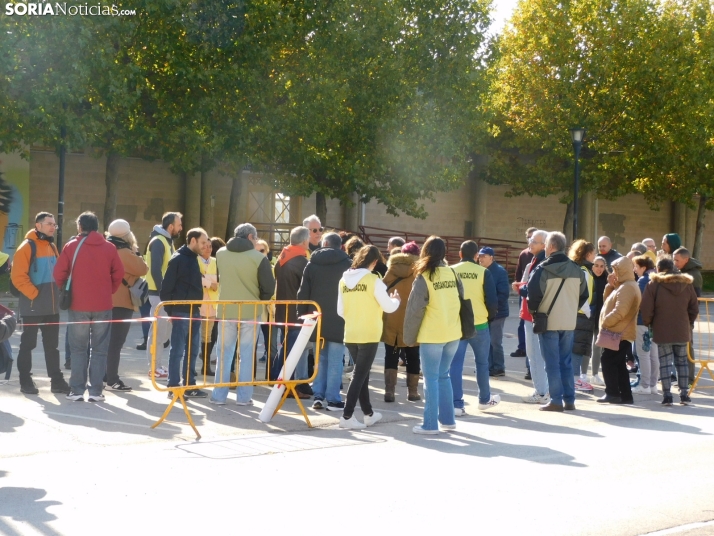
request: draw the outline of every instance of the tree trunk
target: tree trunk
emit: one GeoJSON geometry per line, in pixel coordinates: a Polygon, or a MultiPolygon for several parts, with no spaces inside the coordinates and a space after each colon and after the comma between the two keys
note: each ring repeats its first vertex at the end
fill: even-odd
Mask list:
{"type": "Polygon", "coordinates": [[[703,233],[705,225],[704,222],[706,211],[706,206],[708,199],[706,195],[701,195],[700,197],[695,230],[695,238],[692,256],[697,259],[701,259],[703,233]]]}
{"type": "Polygon", "coordinates": [[[118,171],[120,156],[110,151],[107,155],[105,177],[106,191],[103,217],[104,229],[106,231],[111,223],[116,219],[116,211],[118,188],[118,171]]]}
{"type": "Polygon", "coordinates": [[[316,211],[315,213],[320,220],[323,227],[326,225],[327,208],[326,203],[326,198],[324,194],[320,192],[316,192],[316,211]]]}
{"type": "Polygon", "coordinates": [[[571,243],[573,240],[572,234],[573,228],[573,202],[568,202],[567,206],[563,226],[563,233],[566,237],[567,243],[571,243]]]}
{"type": "Polygon", "coordinates": [[[232,178],[232,183],[230,196],[226,231],[225,236],[227,240],[233,237],[235,228],[240,223],[238,220],[240,204],[242,200],[242,187],[243,173],[241,169],[236,177],[232,178]]]}
{"type": "Polygon", "coordinates": [[[213,178],[210,176],[204,159],[202,163],[200,176],[201,184],[201,194],[200,223],[201,227],[208,233],[209,237],[213,235],[214,231],[214,205],[215,203],[213,178]]]}

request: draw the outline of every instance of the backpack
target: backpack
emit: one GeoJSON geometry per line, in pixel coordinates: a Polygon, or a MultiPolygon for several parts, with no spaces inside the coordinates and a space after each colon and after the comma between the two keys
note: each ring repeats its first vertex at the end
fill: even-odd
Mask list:
{"type": "MultiPolygon", "coordinates": [[[[26,240],[27,243],[29,243],[31,251],[30,263],[29,264],[30,269],[32,269],[34,263],[35,263],[37,250],[35,242],[32,240],[26,240]]],[[[9,285],[9,290],[12,295],[19,298],[23,294],[15,286],[12,281],[12,278],[10,278],[9,285]]],[[[35,264],[34,268],[35,272],[37,272],[37,267],[35,264]]],[[[21,245],[18,249],[19,249],[23,246],[21,245]]],[[[0,369],[0,373],[2,372],[0,369]]]]}

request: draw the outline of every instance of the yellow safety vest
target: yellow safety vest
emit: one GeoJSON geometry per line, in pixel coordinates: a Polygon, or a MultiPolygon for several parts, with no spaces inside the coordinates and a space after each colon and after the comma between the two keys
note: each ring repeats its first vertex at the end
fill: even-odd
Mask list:
{"type": "MultiPolygon", "coordinates": [[[[593,276],[590,272],[585,266],[581,266],[581,268],[584,272],[585,277],[588,287],[589,297],[586,303],[591,306],[594,298],[593,291],[594,293],[594,281],[593,276]]],[[[579,313],[583,313],[583,309],[579,309],[579,313]]]]}
{"type": "Polygon", "coordinates": [[[376,282],[380,279],[377,275],[370,273],[364,276],[352,289],[348,288],[344,279],[339,280],[339,288],[343,302],[343,316],[345,320],[344,342],[358,344],[380,342],[383,329],[382,310],[374,295],[376,282]]]}
{"type": "Polygon", "coordinates": [[[486,268],[473,262],[464,261],[452,267],[459,276],[464,288],[464,298],[470,300],[473,308],[474,314],[475,325],[480,325],[488,322],[488,313],[485,302],[485,296],[484,289],[486,268]]]}
{"type": "Polygon", "coordinates": [[[158,290],[151,274],[151,269],[152,267],[151,262],[150,247],[153,241],[157,239],[161,240],[164,244],[164,253],[161,271],[163,276],[165,275],[169,261],[173,252],[173,249],[164,235],[157,235],[152,238],[147,246],[145,261],[148,266],[148,272],[146,276],[146,280],[150,291],[158,291],[158,290]]]}
{"type": "Polygon", "coordinates": [[[429,280],[428,274],[422,274],[428,287],[429,299],[416,341],[422,343],[445,343],[461,339],[461,328],[459,315],[460,303],[456,277],[449,267],[437,267],[434,272],[434,282],[429,280]]]}

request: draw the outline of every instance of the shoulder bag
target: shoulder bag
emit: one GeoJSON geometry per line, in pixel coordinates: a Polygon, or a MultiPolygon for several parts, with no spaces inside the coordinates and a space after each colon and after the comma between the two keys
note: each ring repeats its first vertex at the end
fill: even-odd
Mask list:
{"type": "Polygon", "coordinates": [[[550,314],[562,288],[565,282],[565,278],[563,278],[555,295],[546,313],[541,312],[537,312],[533,314],[533,333],[538,334],[545,333],[547,330],[548,318],[550,314]]]}
{"type": "Polygon", "coordinates": [[[619,351],[621,341],[623,332],[627,330],[637,317],[637,313],[633,318],[620,333],[614,332],[605,328],[601,327],[597,338],[595,344],[597,346],[605,349],[609,349],[615,351],[619,351]]]}
{"type": "Polygon", "coordinates": [[[457,286],[457,292],[459,296],[460,306],[459,315],[462,335],[461,339],[466,340],[473,337],[475,333],[475,319],[472,305],[470,299],[465,299],[458,287],[458,277],[453,268],[451,270],[455,277],[455,281],[457,286]]]}
{"type": "Polygon", "coordinates": [[[63,287],[59,289],[59,305],[60,309],[64,310],[68,310],[71,306],[72,299],[71,292],[71,285],[73,268],[79,251],[82,245],[87,238],[86,235],[79,243],[75,252],[72,263],[69,277],[67,281],[63,287]]]}

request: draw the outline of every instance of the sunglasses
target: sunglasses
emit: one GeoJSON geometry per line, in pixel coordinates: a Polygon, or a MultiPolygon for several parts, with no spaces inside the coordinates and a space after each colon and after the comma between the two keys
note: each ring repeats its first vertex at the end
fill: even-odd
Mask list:
{"type": "Polygon", "coordinates": [[[325,230],[324,229],[323,227],[318,227],[320,228],[315,228],[311,229],[311,232],[314,233],[321,233],[325,230]]]}

